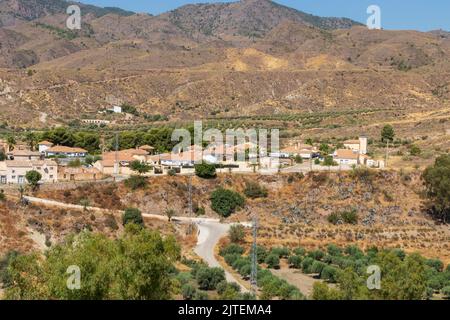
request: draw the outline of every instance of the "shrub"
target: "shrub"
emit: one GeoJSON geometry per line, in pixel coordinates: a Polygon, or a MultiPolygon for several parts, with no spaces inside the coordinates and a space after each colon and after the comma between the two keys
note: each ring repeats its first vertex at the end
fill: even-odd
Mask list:
{"type": "Polygon", "coordinates": [[[143,189],[147,187],[148,183],[148,182],[147,178],[142,176],[132,175],[132,176],[125,180],[124,182],[125,186],[131,189],[132,190],[143,189]]]}
{"type": "Polygon", "coordinates": [[[357,247],[359,246],[354,245],[350,245],[345,248],[344,252],[350,256],[354,257],[355,258],[360,258],[364,256],[364,254],[362,250],[357,247]]]}
{"type": "Polygon", "coordinates": [[[234,264],[236,260],[237,260],[242,256],[238,254],[226,254],[225,256],[224,254],[224,259],[227,264],[231,266],[232,265],[234,264]]]}
{"type": "Polygon", "coordinates": [[[296,255],[300,256],[304,256],[306,254],[306,250],[304,248],[298,247],[294,249],[293,252],[296,255]]]}
{"type": "Polygon", "coordinates": [[[299,155],[296,155],[294,158],[295,163],[300,164],[304,163],[303,162],[303,158],[299,155]]]}
{"type": "Polygon", "coordinates": [[[252,268],[250,263],[248,263],[244,265],[239,269],[239,273],[242,277],[246,278],[250,276],[252,268]]]}
{"type": "Polygon", "coordinates": [[[442,155],[437,158],[433,166],[429,166],[423,173],[422,178],[426,187],[427,196],[430,201],[428,205],[429,211],[433,217],[446,223],[450,216],[450,187],[449,189],[450,181],[450,154],[442,155]]]}
{"type": "Polygon", "coordinates": [[[321,279],[326,280],[332,283],[335,283],[337,279],[338,270],[334,267],[330,266],[325,266],[322,270],[320,277],[321,279]]]}
{"type": "Polygon", "coordinates": [[[311,251],[308,255],[308,257],[309,257],[315,260],[321,260],[325,255],[325,253],[323,251],[319,250],[313,250],[315,251],[311,251]]]}
{"type": "Polygon", "coordinates": [[[278,269],[279,267],[280,260],[278,255],[271,253],[266,258],[265,262],[268,266],[269,268],[274,269],[278,269]]]}
{"type": "Polygon", "coordinates": [[[327,221],[330,223],[335,225],[338,224],[341,218],[339,214],[334,212],[335,213],[331,213],[327,218],[327,221]]]}
{"type": "Polygon", "coordinates": [[[244,198],[238,193],[231,190],[223,189],[221,187],[212,192],[210,199],[211,201],[211,208],[216,212],[222,216],[227,217],[234,213],[236,209],[243,206],[245,202],[244,198]]]}
{"type": "Polygon", "coordinates": [[[223,269],[214,267],[215,268],[204,267],[200,267],[196,273],[196,279],[200,289],[205,290],[215,290],[217,286],[220,282],[225,280],[225,274],[223,269]]]}
{"type": "Polygon", "coordinates": [[[39,181],[42,179],[42,175],[38,171],[32,170],[30,171],[28,171],[25,175],[25,177],[28,182],[33,189],[36,189],[38,186],[39,181]]]}
{"type": "Polygon", "coordinates": [[[167,172],[168,176],[175,176],[176,174],[176,170],[174,169],[169,169],[167,172]]]}
{"type": "Polygon", "coordinates": [[[351,211],[345,211],[341,213],[341,217],[344,222],[344,223],[356,225],[358,221],[358,217],[356,209],[352,209],[351,211]]]}
{"type": "Polygon", "coordinates": [[[311,266],[311,273],[321,274],[321,273],[326,265],[326,264],[320,261],[314,261],[312,265],[311,266]]]}
{"type": "Polygon", "coordinates": [[[438,259],[428,259],[426,262],[427,265],[432,268],[439,272],[443,271],[444,265],[442,261],[438,259]]]}
{"type": "Polygon", "coordinates": [[[203,301],[208,300],[208,295],[205,291],[197,290],[195,296],[194,295],[194,300],[199,300],[203,301]]]}
{"type": "Polygon", "coordinates": [[[230,227],[228,234],[231,241],[231,242],[236,243],[243,241],[245,237],[245,230],[243,225],[239,224],[235,224],[230,227]]]}
{"type": "Polygon", "coordinates": [[[412,145],[409,150],[411,156],[418,156],[420,155],[422,151],[421,150],[418,146],[414,145],[412,145]]]}
{"type": "MultiPolygon", "coordinates": [[[[258,263],[264,263],[266,258],[268,254],[267,250],[263,247],[261,246],[257,246],[256,252],[257,254],[257,259],[258,263]]],[[[250,252],[252,255],[253,249],[253,247],[250,252]]]]}
{"type": "Polygon", "coordinates": [[[288,258],[290,252],[289,248],[283,247],[275,247],[274,249],[273,247],[270,253],[276,255],[280,258],[288,258]]]}
{"type": "Polygon", "coordinates": [[[264,198],[268,196],[268,192],[267,189],[259,185],[258,183],[254,182],[247,182],[244,191],[245,196],[252,199],[260,198],[264,198]]]}
{"type": "Polygon", "coordinates": [[[233,269],[238,271],[244,266],[250,263],[250,259],[249,261],[248,257],[243,257],[241,256],[233,262],[231,266],[232,266],[233,269]]]}
{"type": "Polygon", "coordinates": [[[144,224],[143,218],[140,210],[136,208],[128,208],[126,209],[125,210],[122,218],[123,224],[124,226],[129,223],[133,223],[138,225],[143,226],[144,224]]]}
{"type": "Polygon", "coordinates": [[[333,244],[329,244],[327,247],[327,252],[332,256],[338,256],[342,254],[342,250],[337,246],[333,244]]]}
{"type": "Polygon", "coordinates": [[[191,300],[195,297],[196,291],[196,289],[190,284],[184,284],[182,287],[182,294],[184,299],[187,300],[191,300]]]}
{"type": "Polygon", "coordinates": [[[220,250],[220,255],[223,256],[224,256],[228,254],[235,254],[242,255],[244,252],[244,248],[236,244],[231,244],[225,247],[220,250]]]}
{"type": "Polygon", "coordinates": [[[303,260],[301,265],[302,267],[302,271],[306,274],[310,274],[311,272],[311,267],[314,261],[314,259],[310,257],[308,257],[303,260]]]}
{"type": "Polygon", "coordinates": [[[450,286],[445,286],[447,287],[444,287],[441,291],[443,295],[444,295],[446,299],[450,299],[450,286]]]}
{"type": "Polygon", "coordinates": [[[301,266],[302,260],[301,256],[295,255],[293,255],[289,257],[288,262],[290,267],[293,268],[297,269],[301,269],[301,266]]]}
{"type": "Polygon", "coordinates": [[[211,179],[216,177],[216,166],[212,164],[204,163],[200,163],[202,164],[196,164],[195,167],[195,174],[199,177],[206,179],[211,179]]]}
{"type": "Polygon", "coordinates": [[[151,168],[151,166],[144,162],[138,161],[140,160],[135,160],[130,163],[130,169],[134,171],[140,173],[138,174],[143,174],[149,172],[151,168]]]}
{"type": "Polygon", "coordinates": [[[0,190],[0,201],[4,201],[6,198],[6,197],[3,190],[0,190]]]}

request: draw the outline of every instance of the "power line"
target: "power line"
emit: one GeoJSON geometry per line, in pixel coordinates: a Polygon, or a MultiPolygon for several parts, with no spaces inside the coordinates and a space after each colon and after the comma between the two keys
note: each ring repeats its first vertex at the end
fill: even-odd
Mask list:
{"type": "Polygon", "coordinates": [[[250,281],[251,283],[252,291],[256,296],[257,288],[257,270],[258,266],[257,255],[257,235],[258,223],[258,219],[256,214],[254,214],[252,223],[253,235],[252,254],[251,258],[252,260],[251,277],[250,281]]]}

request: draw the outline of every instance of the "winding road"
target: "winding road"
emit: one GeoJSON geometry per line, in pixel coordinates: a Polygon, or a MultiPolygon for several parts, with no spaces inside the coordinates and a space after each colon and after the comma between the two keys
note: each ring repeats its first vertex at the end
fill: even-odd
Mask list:
{"type": "MultiPolygon", "coordinates": [[[[215,248],[221,238],[225,237],[231,225],[229,224],[221,223],[219,219],[207,218],[183,217],[172,217],[172,222],[185,223],[194,223],[198,226],[197,244],[194,252],[201,258],[211,267],[219,267],[223,268],[215,256],[215,248]]],[[[28,196],[24,196],[24,199],[31,203],[35,203],[69,209],[85,210],[85,207],[81,205],[69,204],[62,202],[46,199],[28,196]]],[[[236,282],[241,288],[241,292],[248,292],[249,290],[245,287],[229,272],[225,269],[225,274],[227,282],[236,282]]],[[[143,217],[167,221],[167,217],[162,215],[155,214],[143,213],[143,217]]],[[[111,210],[89,206],[88,209],[93,211],[102,212],[111,212],[111,210]]],[[[247,227],[251,227],[251,223],[240,223],[247,227]]]]}

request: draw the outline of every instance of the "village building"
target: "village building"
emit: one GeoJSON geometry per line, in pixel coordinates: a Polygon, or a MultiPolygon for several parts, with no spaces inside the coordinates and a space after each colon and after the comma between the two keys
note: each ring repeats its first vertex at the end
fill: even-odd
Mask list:
{"type": "Polygon", "coordinates": [[[107,152],[102,154],[102,159],[94,163],[94,168],[95,168],[105,175],[111,175],[115,174],[128,175],[133,173],[129,167],[130,163],[137,160],[131,153],[121,150],[123,151],[111,152],[107,152]]]}
{"type": "Polygon", "coordinates": [[[42,176],[41,183],[52,183],[57,182],[58,178],[58,168],[57,163],[51,160],[45,159],[47,160],[33,160],[29,161],[19,160],[8,160],[0,163],[0,184],[24,184],[27,182],[25,177],[28,171],[35,171],[39,172],[42,176]]]}
{"type": "Polygon", "coordinates": [[[88,153],[88,151],[84,149],[80,148],[76,148],[64,146],[57,145],[47,149],[45,152],[46,157],[54,157],[75,158],[85,158],[88,153]]]}
{"type": "Polygon", "coordinates": [[[110,121],[101,119],[83,119],[82,122],[84,123],[91,124],[102,125],[106,125],[110,124],[110,121]]]}
{"type": "Polygon", "coordinates": [[[360,154],[367,154],[368,142],[368,141],[367,137],[363,136],[362,136],[357,140],[348,140],[344,141],[344,147],[360,154]]]}
{"type": "Polygon", "coordinates": [[[358,165],[359,163],[359,159],[360,155],[356,152],[352,150],[346,149],[339,149],[335,151],[334,155],[333,155],[335,160],[338,164],[345,165],[358,165]]]}
{"type": "Polygon", "coordinates": [[[33,160],[40,160],[42,156],[40,152],[36,151],[24,150],[16,150],[16,149],[12,151],[7,153],[7,156],[9,160],[16,160],[20,161],[33,160]]]}
{"type": "Polygon", "coordinates": [[[295,144],[284,148],[280,150],[279,157],[282,158],[287,158],[300,156],[304,159],[310,159],[314,157],[314,155],[318,153],[318,150],[314,147],[310,145],[298,143],[295,143],[295,144]]]}
{"type": "Polygon", "coordinates": [[[58,170],[58,181],[93,181],[100,180],[104,178],[104,174],[98,169],[94,167],[86,167],[82,166],[78,167],[67,167],[61,166],[58,170]]]}
{"type": "Polygon", "coordinates": [[[46,141],[42,141],[38,143],[38,151],[43,154],[45,154],[46,151],[54,145],[52,142],[46,141]]]}

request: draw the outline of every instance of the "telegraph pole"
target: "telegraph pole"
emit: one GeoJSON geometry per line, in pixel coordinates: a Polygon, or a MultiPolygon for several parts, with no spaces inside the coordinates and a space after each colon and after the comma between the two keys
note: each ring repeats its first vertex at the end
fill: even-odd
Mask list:
{"type": "Polygon", "coordinates": [[[189,200],[188,198],[189,212],[190,216],[193,216],[193,211],[192,194],[192,175],[189,175],[188,180],[188,186],[189,200]]]}
{"type": "Polygon", "coordinates": [[[257,256],[257,235],[258,223],[258,219],[256,214],[254,214],[253,219],[252,225],[253,233],[252,255],[251,259],[252,259],[251,277],[250,281],[251,283],[252,291],[256,296],[257,288],[257,269],[258,265],[257,256]]]}
{"type": "Polygon", "coordinates": [[[117,179],[119,172],[119,168],[118,155],[119,143],[118,134],[116,131],[115,136],[115,156],[114,171],[115,179],[117,179]]]}

